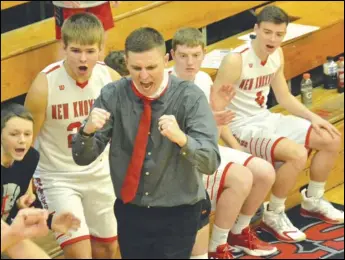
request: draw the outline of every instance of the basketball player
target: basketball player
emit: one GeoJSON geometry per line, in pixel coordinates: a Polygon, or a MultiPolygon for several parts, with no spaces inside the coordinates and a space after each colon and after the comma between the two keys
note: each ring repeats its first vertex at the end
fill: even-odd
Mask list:
{"type": "MultiPolygon", "coordinates": [[[[223,252],[228,250],[227,239],[229,242],[230,246],[236,247],[253,256],[264,256],[269,255],[277,251],[277,248],[260,240],[249,226],[251,219],[264,200],[275,179],[273,167],[267,161],[243,152],[240,146],[226,125],[232,117],[233,112],[227,111],[215,113],[215,118],[217,122],[222,138],[229,147],[219,146],[221,157],[221,165],[213,176],[203,176],[204,184],[211,199],[212,211],[215,211],[215,220],[211,237],[208,256],[211,258],[228,258],[230,253],[223,252]]],[[[183,79],[192,81],[203,90],[209,101],[212,80],[208,74],[199,70],[204,57],[205,51],[205,44],[201,32],[195,28],[184,28],[176,32],[173,38],[171,54],[175,62],[175,66],[170,70],[172,74],[177,76],[183,79]]],[[[208,241],[209,233],[202,230],[209,228],[205,227],[199,231],[193,251],[193,258],[207,258],[207,242],[205,248],[205,241],[208,241]]]]}
{"type": "Polygon", "coordinates": [[[77,232],[73,232],[71,237],[58,236],[57,239],[64,252],[66,258],[112,258],[116,250],[116,238],[117,228],[113,208],[115,197],[109,172],[108,152],[102,153],[92,164],[83,167],[75,164],[71,152],[71,143],[72,137],[78,130],[82,122],[88,115],[95,99],[99,96],[101,88],[108,83],[119,78],[119,74],[97,60],[104,38],[104,30],[101,22],[91,13],[79,13],[68,18],[62,28],[62,42],[66,58],[48,66],[40,72],[32,84],[25,101],[25,105],[32,113],[35,121],[34,132],[34,138],[37,137],[36,146],[41,156],[38,166],[34,175],[34,179],[38,194],[43,206],[49,209],[58,212],[67,210],[73,212],[81,221],[81,226],[77,232]]]}
{"type": "Polygon", "coordinates": [[[254,27],[256,38],[245,47],[239,49],[225,57],[219,69],[214,85],[215,90],[211,92],[215,101],[213,108],[221,111],[227,107],[236,113],[235,119],[231,123],[231,129],[245,151],[271,162],[276,168],[276,179],[269,202],[265,204],[265,209],[261,226],[282,241],[289,242],[296,242],[306,239],[306,235],[294,226],[285,214],[285,202],[290,190],[294,187],[299,173],[304,169],[308,156],[308,149],[316,149],[317,153],[312,160],[310,170],[310,181],[308,187],[301,191],[302,199],[301,212],[302,216],[307,217],[317,218],[329,223],[337,224],[344,222],[344,212],[336,209],[328,202],[323,199],[325,184],[339,152],[341,137],[339,131],[328,122],[310,111],[297,100],[289,91],[284,75],[284,57],[280,45],[285,35],[289,19],[287,14],[277,6],[267,6],[257,15],[257,22],[254,27]],[[272,113],[266,108],[267,96],[270,90],[270,84],[279,104],[293,115],[286,116],[276,113],[272,113]],[[235,96],[230,103],[222,97],[219,90],[222,86],[232,83],[236,91],[235,96]]]}

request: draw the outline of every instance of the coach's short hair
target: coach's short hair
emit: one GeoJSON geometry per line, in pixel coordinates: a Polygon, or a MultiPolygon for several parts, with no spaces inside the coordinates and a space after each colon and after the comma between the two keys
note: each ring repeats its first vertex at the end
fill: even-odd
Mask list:
{"type": "Polygon", "coordinates": [[[166,49],[165,42],[163,37],[156,29],[148,27],[143,27],[133,31],[127,38],[125,42],[125,53],[128,57],[128,52],[140,53],[145,52],[151,50],[155,48],[161,49],[164,55],[166,53],[166,49]]]}

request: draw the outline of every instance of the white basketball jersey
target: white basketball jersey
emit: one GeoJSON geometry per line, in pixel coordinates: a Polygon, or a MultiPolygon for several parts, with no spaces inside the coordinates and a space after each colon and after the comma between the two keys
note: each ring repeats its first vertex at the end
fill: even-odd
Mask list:
{"type": "Polygon", "coordinates": [[[233,51],[241,54],[242,58],[242,72],[239,80],[234,85],[236,92],[236,94],[228,108],[236,113],[236,116],[233,122],[241,121],[245,118],[253,116],[267,110],[267,99],[270,89],[270,85],[281,64],[279,50],[277,50],[268,57],[267,61],[263,62],[258,58],[253,49],[251,43],[249,43],[239,47],[233,51]]]}
{"type": "MultiPolygon", "coordinates": [[[[213,82],[210,76],[206,72],[202,71],[198,71],[195,77],[194,82],[205,94],[208,101],[209,103],[210,99],[210,93],[213,82]]],[[[175,76],[178,77],[174,68],[175,67],[172,67],[168,69],[169,73],[170,73],[175,76]]]]}
{"type": "Polygon", "coordinates": [[[47,75],[48,85],[48,95],[45,121],[37,138],[35,145],[36,149],[40,152],[40,158],[38,166],[36,170],[35,177],[39,178],[43,177],[46,173],[58,173],[59,176],[64,173],[69,174],[73,173],[74,177],[79,174],[85,175],[85,173],[94,173],[104,168],[108,162],[107,158],[103,161],[104,152],[92,163],[86,166],[80,166],[75,163],[72,156],[71,145],[72,135],[77,133],[83,121],[86,119],[95,100],[100,94],[102,87],[112,81],[111,77],[106,65],[101,62],[97,62],[88,81],[82,84],[78,83],[68,75],[63,64],[64,61],[59,61],[48,66],[41,71],[47,75]]]}

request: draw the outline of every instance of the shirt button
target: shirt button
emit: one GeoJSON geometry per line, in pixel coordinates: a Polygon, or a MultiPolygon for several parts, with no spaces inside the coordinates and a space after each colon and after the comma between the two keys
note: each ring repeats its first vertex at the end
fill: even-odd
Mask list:
{"type": "Polygon", "coordinates": [[[75,153],[76,156],[78,156],[78,153],[75,153]]]}
{"type": "Polygon", "coordinates": [[[145,195],[148,196],[150,194],[147,192],[145,192],[145,195]]]}
{"type": "Polygon", "coordinates": [[[146,173],[144,174],[148,176],[150,173],[148,172],[144,172],[146,173]]]}
{"type": "Polygon", "coordinates": [[[181,153],[184,155],[186,155],[186,152],[181,153]]]}
{"type": "Polygon", "coordinates": [[[152,132],[148,132],[148,135],[152,134],[150,133],[152,132]]]}
{"type": "Polygon", "coordinates": [[[147,208],[150,208],[150,206],[147,206],[147,208]]]}
{"type": "Polygon", "coordinates": [[[84,142],[80,143],[83,145],[84,145],[84,142]]]}
{"type": "Polygon", "coordinates": [[[151,152],[148,152],[149,157],[151,154],[151,152]]]}

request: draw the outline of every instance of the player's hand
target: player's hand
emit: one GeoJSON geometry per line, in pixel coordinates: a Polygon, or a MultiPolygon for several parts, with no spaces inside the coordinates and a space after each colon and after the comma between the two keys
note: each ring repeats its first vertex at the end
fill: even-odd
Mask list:
{"type": "Polygon", "coordinates": [[[213,111],[213,113],[217,126],[225,126],[229,124],[235,117],[235,112],[234,112],[230,110],[226,110],[222,111],[213,111]]]}
{"type": "Polygon", "coordinates": [[[159,118],[158,123],[158,128],[161,134],[166,137],[171,141],[177,144],[181,147],[182,147],[186,144],[187,140],[187,136],[185,134],[180,128],[178,124],[174,115],[164,115],[159,118]]]}
{"type": "Polygon", "coordinates": [[[230,84],[226,85],[223,85],[216,90],[214,86],[211,86],[210,99],[210,103],[212,110],[217,111],[224,111],[227,106],[228,106],[235,95],[235,91],[234,87],[230,84]]]}
{"type": "Polygon", "coordinates": [[[91,134],[95,132],[100,129],[102,129],[105,124],[110,117],[110,113],[107,111],[103,109],[99,108],[93,108],[88,118],[88,120],[83,130],[86,134],[91,134]]]}
{"type": "Polygon", "coordinates": [[[10,227],[11,227],[13,234],[15,234],[19,240],[36,237],[40,237],[48,235],[49,230],[47,225],[48,211],[43,209],[29,208],[19,210],[10,227]]]}
{"type": "Polygon", "coordinates": [[[19,199],[18,197],[16,204],[17,202],[17,207],[20,209],[28,208],[33,204],[36,199],[36,198],[35,194],[26,194],[22,195],[19,199]]]}
{"type": "Polygon", "coordinates": [[[64,234],[68,236],[72,236],[71,235],[70,231],[77,231],[80,226],[80,219],[76,217],[71,213],[69,212],[64,212],[66,213],[56,214],[54,215],[52,221],[52,225],[51,227],[53,231],[58,232],[64,234]]]}
{"type": "Polygon", "coordinates": [[[325,129],[331,136],[333,139],[337,136],[341,136],[341,134],[336,127],[335,127],[330,123],[319,116],[315,114],[314,114],[311,120],[311,123],[313,128],[317,134],[321,135],[321,129],[325,129]]]}

